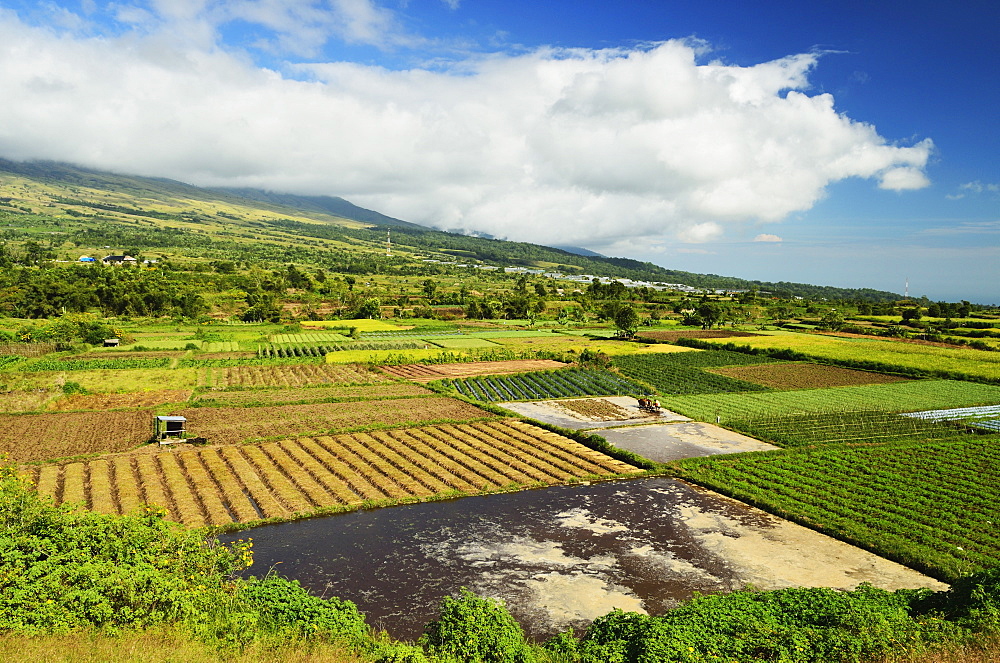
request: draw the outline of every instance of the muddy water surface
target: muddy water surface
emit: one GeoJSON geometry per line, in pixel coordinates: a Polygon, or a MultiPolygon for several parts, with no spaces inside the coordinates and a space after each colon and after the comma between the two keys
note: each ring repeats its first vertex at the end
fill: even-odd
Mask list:
{"type": "Polygon", "coordinates": [[[905,568],[696,487],[665,478],[649,478],[575,486],[567,486],[366,511],[268,526],[221,538],[225,540],[253,536],[255,554],[254,575],[274,567],[285,576],[297,579],[316,594],[353,600],[370,621],[398,638],[415,639],[436,615],[441,599],[466,587],[479,594],[503,599],[531,636],[539,639],[571,626],[580,627],[615,608],[657,614],[698,592],[730,591],[751,583],[762,589],[799,585],[852,587],[863,581],[888,588],[942,585],[905,568]]]}

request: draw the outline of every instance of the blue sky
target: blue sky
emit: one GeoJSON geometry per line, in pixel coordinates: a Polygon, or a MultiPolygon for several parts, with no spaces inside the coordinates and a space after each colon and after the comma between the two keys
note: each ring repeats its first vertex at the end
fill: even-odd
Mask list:
{"type": "Polygon", "coordinates": [[[902,291],[937,299],[1000,303],[1000,86],[996,81],[998,6],[991,2],[645,2],[450,0],[149,0],[34,2],[0,1],[0,157],[53,159],[207,185],[254,186],[282,191],[334,195],[421,224],[550,244],[573,245],[696,272],[902,291]]]}

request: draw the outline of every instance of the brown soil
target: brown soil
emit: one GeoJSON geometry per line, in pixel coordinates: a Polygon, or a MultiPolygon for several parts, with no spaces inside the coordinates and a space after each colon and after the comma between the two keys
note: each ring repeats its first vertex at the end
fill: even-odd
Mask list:
{"type": "Polygon", "coordinates": [[[216,369],[218,377],[214,381],[214,387],[300,387],[313,385],[360,384],[384,383],[390,381],[384,374],[361,365],[343,364],[305,364],[307,365],[252,366],[241,366],[216,369]]]}
{"type": "Polygon", "coordinates": [[[601,399],[577,399],[573,400],[553,401],[552,404],[558,407],[563,408],[592,420],[615,421],[632,419],[634,414],[614,403],[601,399]]]}
{"type": "Polygon", "coordinates": [[[705,370],[729,377],[777,389],[801,389],[893,383],[906,380],[909,378],[810,363],[781,363],[713,368],[705,370]]]}
{"type": "Polygon", "coordinates": [[[90,454],[123,451],[139,445],[152,437],[153,414],[149,410],[134,411],[0,415],[0,452],[13,462],[27,462],[90,454]]]}
{"type": "Polygon", "coordinates": [[[377,426],[417,425],[421,423],[441,420],[462,421],[478,420],[494,416],[472,405],[453,399],[442,397],[394,400],[388,407],[368,401],[277,406],[246,408],[209,407],[184,409],[173,413],[187,417],[186,429],[191,434],[206,438],[212,443],[237,443],[252,439],[313,434],[377,426]]]}
{"type": "Polygon", "coordinates": [[[222,405],[244,405],[254,403],[290,403],[338,399],[351,400],[377,400],[391,398],[430,395],[434,393],[420,386],[404,383],[378,384],[380,385],[318,387],[287,389],[260,389],[237,391],[218,391],[205,393],[198,397],[197,401],[208,401],[222,405]]]}
{"type": "Polygon", "coordinates": [[[423,364],[415,364],[379,367],[388,374],[419,382],[427,382],[439,379],[486,375],[506,374],[533,371],[558,369],[564,367],[566,363],[550,360],[512,360],[508,361],[478,362],[427,365],[423,364]]]}
{"type": "Polygon", "coordinates": [[[148,408],[168,403],[182,403],[187,401],[192,393],[188,390],[166,390],[125,394],[79,394],[66,396],[50,404],[48,409],[61,411],[84,410],[107,410],[131,408],[148,408]]]}
{"type": "Polygon", "coordinates": [[[665,330],[661,331],[643,331],[638,334],[638,338],[647,338],[656,340],[671,341],[675,341],[681,338],[706,339],[711,339],[737,337],[748,337],[759,336],[759,334],[733,330],[665,330]]]}

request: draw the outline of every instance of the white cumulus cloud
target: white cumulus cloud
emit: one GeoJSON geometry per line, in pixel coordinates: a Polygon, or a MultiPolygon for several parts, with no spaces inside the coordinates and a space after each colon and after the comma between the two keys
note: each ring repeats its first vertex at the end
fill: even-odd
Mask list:
{"type": "Polygon", "coordinates": [[[770,242],[775,243],[784,241],[781,237],[773,234],[759,234],[752,240],[755,242],[770,242]]]}
{"type": "Polygon", "coordinates": [[[46,158],[209,185],[252,186],[299,193],[339,195],[400,218],[448,229],[463,229],[530,241],[603,247],[623,241],[712,242],[734,224],[772,222],[813,207],[832,182],[853,177],[872,178],[881,188],[900,191],[928,186],[925,166],[934,144],[894,145],[871,127],[837,112],[832,95],[809,93],[809,75],[820,55],[800,54],[748,67],[702,61],[708,46],[683,39],[635,49],[539,49],[528,53],[479,55],[444,68],[395,70],[348,62],[309,62],[282,72],[257,67],[246,53],[228,50],[218,40],[218,26],[229,20],[256,22],[282,38],[299,38],[304,51],[313,51],[331,33],[370,44],[399,31],[394,16],[368,0],[340,0],[326,4],[286,0],[170,3],[162,0],[129,15],[144,28],[101,38],[28,26],[10,12],[0,12],[0,157],[46,158]],[[190,39],[168,39],[158,25],[189,25],[190,39]]]}

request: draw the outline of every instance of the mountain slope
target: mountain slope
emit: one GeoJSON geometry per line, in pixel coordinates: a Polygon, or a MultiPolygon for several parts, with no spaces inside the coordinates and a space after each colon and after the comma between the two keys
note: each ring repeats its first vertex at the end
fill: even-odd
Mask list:
{"type": "Polygon", "coordinates": [[[773,283],[667,269],[648,262],[586,254],[538,245],[437,231],[364,209],[340,198],[325,196],[301,196],[248,189],[206,189],[167,179],[127,176],[51,162],[14,162],[0,159],[0,225],[7,226],[4,237],[24,242],[32,232],[51,241],[58,235],[78,247],[118,247],[190,258],[309,264],[359,273],[392,267],[414,273],[429,269],[420,259],[525,267],[607,277],[674,283],[710,289],[758,289],[785,296],[834,299],[896,300],[899,294],[867,289],[853,289],[793,283],[773,283]],[[386,260],[386,230],[392,231],[392,260],[386,260]]]}
{"type": "Polygon", "coordinates": [[[360,207],[340,197],[322,196],[307,196],[291,194],[284,194],[249,188],[218,188],[214,190],[243,199],[273,204],[295,209],[314,211],[361,222],[384,226],[400,226],[414,228],[422,228],[419,225],[387,216],[378,212],[360,207]]]}

